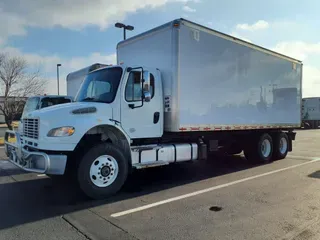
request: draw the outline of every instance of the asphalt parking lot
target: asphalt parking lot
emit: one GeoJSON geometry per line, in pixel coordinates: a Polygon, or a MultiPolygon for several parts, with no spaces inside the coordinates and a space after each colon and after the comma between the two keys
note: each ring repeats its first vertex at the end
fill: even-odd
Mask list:
{"type": "Polygon", "coordinates": [[[0,207],[0,239],[112,239],[220,239],[278,239],[285,240],[289,239],[302,240],[307,239],[316,240],[320,239],[320,130],[305,130],[297,132],[297,139],[294,143],[294,150],[285,160],[277,161],[267,165],[252,165],[241,156],[235,156],[209,160],[204,162],[187,163],[145,170],[134,173],[120,193],[106,201],[90,201],[83,196],[71,185],[53,181],[45,176],[27,173],[21,171],[5,160],[3,149],[0,149],[0,207]]]}

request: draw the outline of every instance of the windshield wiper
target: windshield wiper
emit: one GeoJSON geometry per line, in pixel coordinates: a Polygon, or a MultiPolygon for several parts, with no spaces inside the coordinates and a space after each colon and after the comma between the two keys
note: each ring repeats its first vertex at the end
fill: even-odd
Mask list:
{"type": "Polygon", "coordinates": [[[87,97],[81,100],[84,101],[92,101],[96,99],[92,97],[87,97]]]}
{"type": "Polygon", "coordinates": [[[96,102],[107,103],[104,101],[100,100],[97,98],[89,97],[87,97],[82,100],[80,101],[91,101],[96,102]]]}

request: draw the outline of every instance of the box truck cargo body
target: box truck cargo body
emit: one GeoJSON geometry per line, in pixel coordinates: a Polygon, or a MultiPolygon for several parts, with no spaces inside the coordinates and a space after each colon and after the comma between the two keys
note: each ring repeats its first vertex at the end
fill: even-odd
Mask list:
{"type": "Polygon", "coordinates": [[[300,127],[300,122],[302,64],[298,61],[225,35],[198,25],[185,21],[180,21],[175,24],[170,23],[151,31],[132,38],[119,44],[117,50],[118,63],[122,62],[126,65],[134,65],[154,67],[159,69],[162,77],[165,101],[165,130],[174,132],[181,131],[225,129],[239,129],[261,127],[300,127]],[[273,88],[279,89],[290,88],[295,89],[295,96],[288,102],[274,103],[273,88]]]}
{"type": "Polygon", "coordinates": [[[6,152],[11,162],[28,171],[56,175],[76,175],[79,184],[84,193],[93,198],[104,198],[117,192],[125,182],[131,169],[137,169],[161,166],[186,161],[193,161],[206,159],[215,160],[212,153],[237,154],[243,152],[248,161],[264,163],[285,158],[288,152],[292,151],[292,142],[297,134],[292,130],[301,126],[301,97],[302,63],[297,60],[182,19],[177,19],[166,24],[121,42],[117,45],[117,65],[102,67],[88,73],[84,79],[73,103],[60,105],[33,112],[25,118],[27,133],[23,135],[17,145],[6,142],[6,152]]]}

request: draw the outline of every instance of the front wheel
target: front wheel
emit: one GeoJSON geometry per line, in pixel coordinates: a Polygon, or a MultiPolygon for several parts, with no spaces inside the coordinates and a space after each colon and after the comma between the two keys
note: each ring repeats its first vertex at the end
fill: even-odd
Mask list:
{"type": "Polygon", "coordinates": [[[128,161],[120,149],[113,145],[104,143],[93,147],[85,154],[80,163],[78,169],[78,174],[77,178],[81,189],[85,194],[91,198],[96,199],[103,199],[108,197],[114,194],[120,190],[126,180],[128,173],[128,161]]]}

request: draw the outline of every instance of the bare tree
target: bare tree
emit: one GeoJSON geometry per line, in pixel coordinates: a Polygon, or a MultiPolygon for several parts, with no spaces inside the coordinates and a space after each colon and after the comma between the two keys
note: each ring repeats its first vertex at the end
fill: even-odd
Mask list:
{"type": "Polygon", "coordinates": [[[39,70],[31,71],[25,59],[21,57],[11,56],[7,54],[0,53],[0,80],[1,94],[3,98],[3,102],[0,106],[0,113],[4,114],[5,122],[10,130],[12,128],[12,124],[13,120],[17,118],[21,113],[27,98],[33,95],[43,94],[45,89],[46,84],[45,80],[41,78],[39,70]]]}

